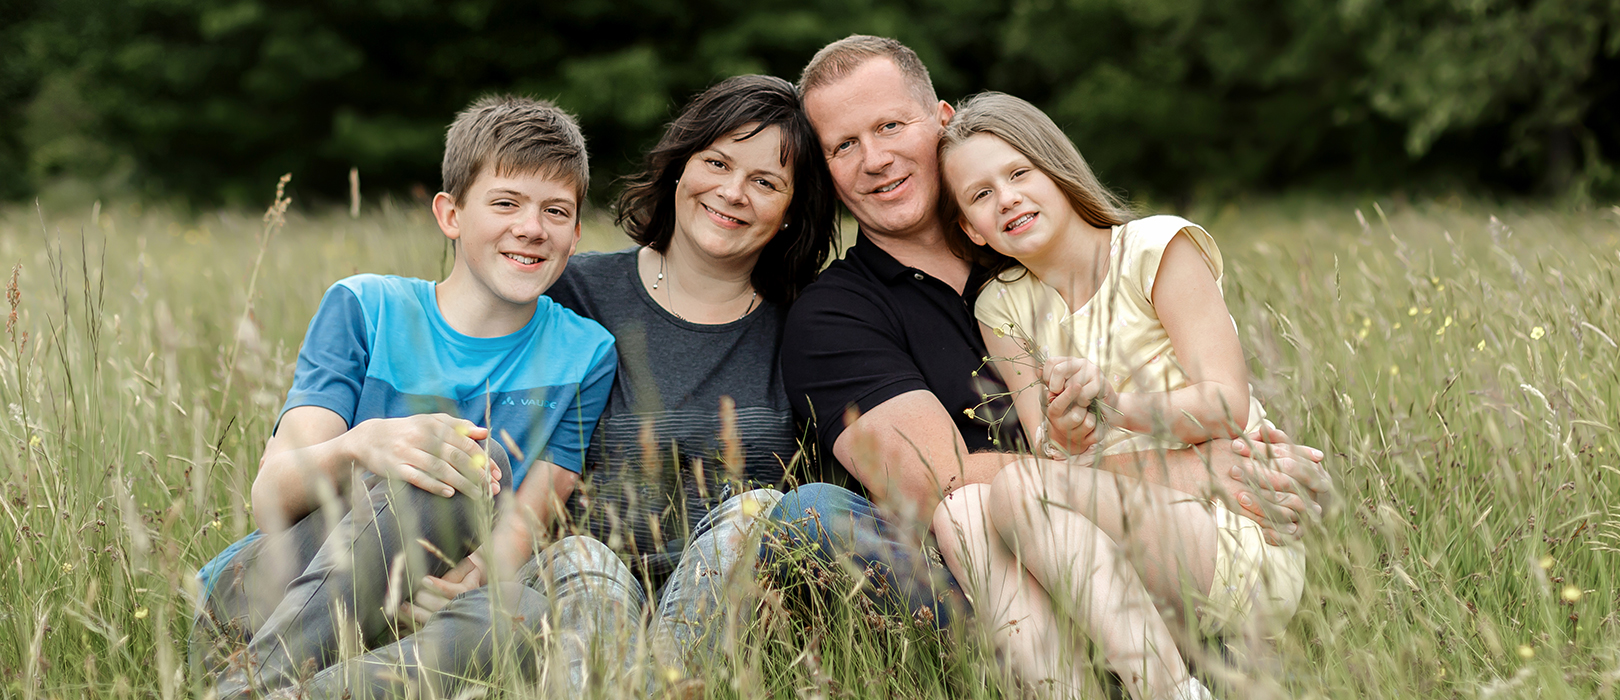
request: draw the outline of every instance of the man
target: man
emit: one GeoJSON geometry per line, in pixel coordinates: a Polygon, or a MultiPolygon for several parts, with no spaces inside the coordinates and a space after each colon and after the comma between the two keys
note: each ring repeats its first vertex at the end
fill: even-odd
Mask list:
{"type": "MultiPolygon", "coordinates": [[[[921,555],[918,534],[947,490],[968,483],[988,483],[1018,448],[1018,424],[1005,400],[988,400],[1006,389],[990,376],[972,305],[984,271],[951,253],[938,212],[938,143],[953,108],[937,98],[925,68],[912,50],[891,39],[856,34],[826,46],[809,61],[798,84],[807,113],[816,130],[839,196],[861,227],[856,244],[808,288],[789,314],[781,358],[785,384],[798,414],[812,425],[819,450],[852,476],[864,494],[827,484],[810,484],[787,495],[772,514],[791,541],[816,541],[820,552],[886,579],[868,590],[891,592],[878,601],[892,612],[905,612],[946,625],[949,611],[935,577],[954,587],[942,569],[921,555]]],[[[1195,493],[1203,486],[1222,490],[1253,517],[1282,535],[1297,534],[1300,518],[1320,511],[1315,503],[1331,486],[1315,449],[1291,445],[1281,432],[1270,428],[1254,438],[1270,444],[1273,460],[1265,465],[1251,459],[1244,441],[1171,452],[1142,468],[1136,454],[1099,459],[1094,466],[1195,493]]],[[[1091,431],[1091,414],[1064,394],[1048,406],[1054,441],[1091,431]]]]}

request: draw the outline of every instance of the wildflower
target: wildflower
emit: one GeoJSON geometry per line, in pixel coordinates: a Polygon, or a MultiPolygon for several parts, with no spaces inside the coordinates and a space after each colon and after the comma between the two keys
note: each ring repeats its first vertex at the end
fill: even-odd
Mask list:
{"type": "Polygon", "coordinates": [[[472,456],[471,461],[472,467],[477,470],[482,471],[486,468],[488,460],[484,454],[480,453],[472,456]]]}
{"type": "Polygon", "coordinates": [[[210,527],[217,529],[222,525],[221,520],[215,519],[210,522],[210,527]]]}
{"type": "Polygon", "coordinates": [[[1538,340],[1545,336],[1545,329],[1539,325],[1532,328],[1530,335],[1531,340],[1538,340]]]}
{"type": "Polygon", "coordinates": [[[1476,347],[1476,351],[1483,351],[1486,346],[1486,341],[1482,339],[1479,342],[1476,347]]]}
{"type": "Polygon", "coordinates": [[[975,409],[971,407],[964,409],[963,413],[971,419],[976,419],[975,409]]]}
{"type": "Polygon", "coordinates": [[[1443,327],[1448,327],[1453,324],[1453,316],[1447,315],[1444,319],[1443,323],[1443,327]]]}
{"type": "Polygon", "coordinates": [[[149,610],[145,607],[138,607],[134,612],[135,619],[142,620],[149,616],[149,610]]]}
{"type": "Polygon", "coordinates": [[[1582,596],[1582,590],[1577,586],[1566,584],[1562,590],[1561,594],[1564,601],[1571,603],[1577,602],[1582,596]]]}
{"type": "Polygon", "coordinates": [[[1413,306],[1409,308],[1407,314],[1409,317],[1417,315],[1418,311],[1417,307],[1413,306]]]}
{"type": "Polygon", "coordinates": [[[1399,375],[1399,369],[1397,365],[1392,365],[1389,367],[1389,371],[1392,376],[1399,375]]]}
{"type": "Polygon", "coordinates": [[[71,573],[74,569],[74,565],[71,563],[65,563],[61,566],[63,573],[71,573]]]}
{"type": "Polygon", "coordinates": [[[1526,644],[1522,644],[1517,648],[1517,652],[1520,657],[1525,660],[1530,660],[1535,656],[1535,652],[1533,648],[1526,644]]]}
{"type": "Polygon", "coordinates": [[[1555,561],[1551,555],[1544,555],[1538,562],[1539,567],[1544,570],[1550,569],[1554,565],[1555,561]]]}

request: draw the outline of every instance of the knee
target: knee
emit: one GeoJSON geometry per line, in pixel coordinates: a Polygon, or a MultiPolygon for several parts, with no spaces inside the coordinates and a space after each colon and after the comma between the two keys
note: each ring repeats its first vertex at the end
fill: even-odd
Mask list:
{"type": "Polygon", "coordinates": [[[640,584],[623,560],[605,544],[589,536],[569,536],[551,545],[540,554],[541,563],[537,586],[556,603],[559,598],[587,592],[626,598],[639,607],[643,597],[640,584]]]}
{"type": "Polygon", "coordinates": [[[992,522],[1000,529],[1008,529],[1027,518],[1028,510],[1031,505],[1031,497],[1039,495],[1037,467],[1027,461],[1021,460],[1005,466],[982,493],[982,506],[992,522]]]}
{"type": "Polygon", "coordinates": [[[861,498],[851,491],[833,484],[817,482],[803,485],[783,495],[771,513],[771,519],[779,523],[810,522],[821,528],[820,521],[833,513],[849,511],[853,503],[861,498]]]}
{"type": "Polygon", "coordinates": [[[987,509],[991,489],[988,484],[968,484],[947,494],[935,509],[932,519],[932,528],[936,538],[943,538],[970,518],[982,518],[987,509]]]}

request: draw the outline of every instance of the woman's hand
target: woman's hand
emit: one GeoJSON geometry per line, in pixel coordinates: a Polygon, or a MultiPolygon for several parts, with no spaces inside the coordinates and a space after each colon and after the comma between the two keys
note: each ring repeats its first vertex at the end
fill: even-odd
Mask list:
{"type": "Polygon", "coordinates": [[[1117,405],[1118,395],[1096,365],[1087,359],[1070,357],[1053,357],[1042,366],[1042,380],[1046,388],[1046,416],[1049,427],[1047,439],[1070,454],[1082,453],[1094,446],[1101,438],[1097,414],[1090,409],[1095,398],[1110,407],[1117,405]]]}
{"type": "Polygon", "coordinates": [[[476,441],[488,438],[489,431],[468,421],[440,413],[363,421],[342,436],[351,448],[356,463],[366,470],[385,478],[402,480],[426,491],[446,497],[452,496],[458,491],[474,498],[487,498],[499,493],[500,472],[476,441]]]}

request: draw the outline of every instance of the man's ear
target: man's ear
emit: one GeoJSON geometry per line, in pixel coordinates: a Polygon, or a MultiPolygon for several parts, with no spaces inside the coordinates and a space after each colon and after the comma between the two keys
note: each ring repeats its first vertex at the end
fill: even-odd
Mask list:
{"type": "Polygon", "coordinates": [[[941,99],[937,106],[937,115],[940,125],[943,127],[948,124],[951,119],[954,115],[954,108],[947,102],[941,99]]]}
{"type": "Polygon", "coordinates": [[[438,192],[432,202],[432,208],[435,219],[442,233],[450,240],[458,240],[460,235],[459,226],[459,210],[453,197],[445,192],[438,192]]]}

